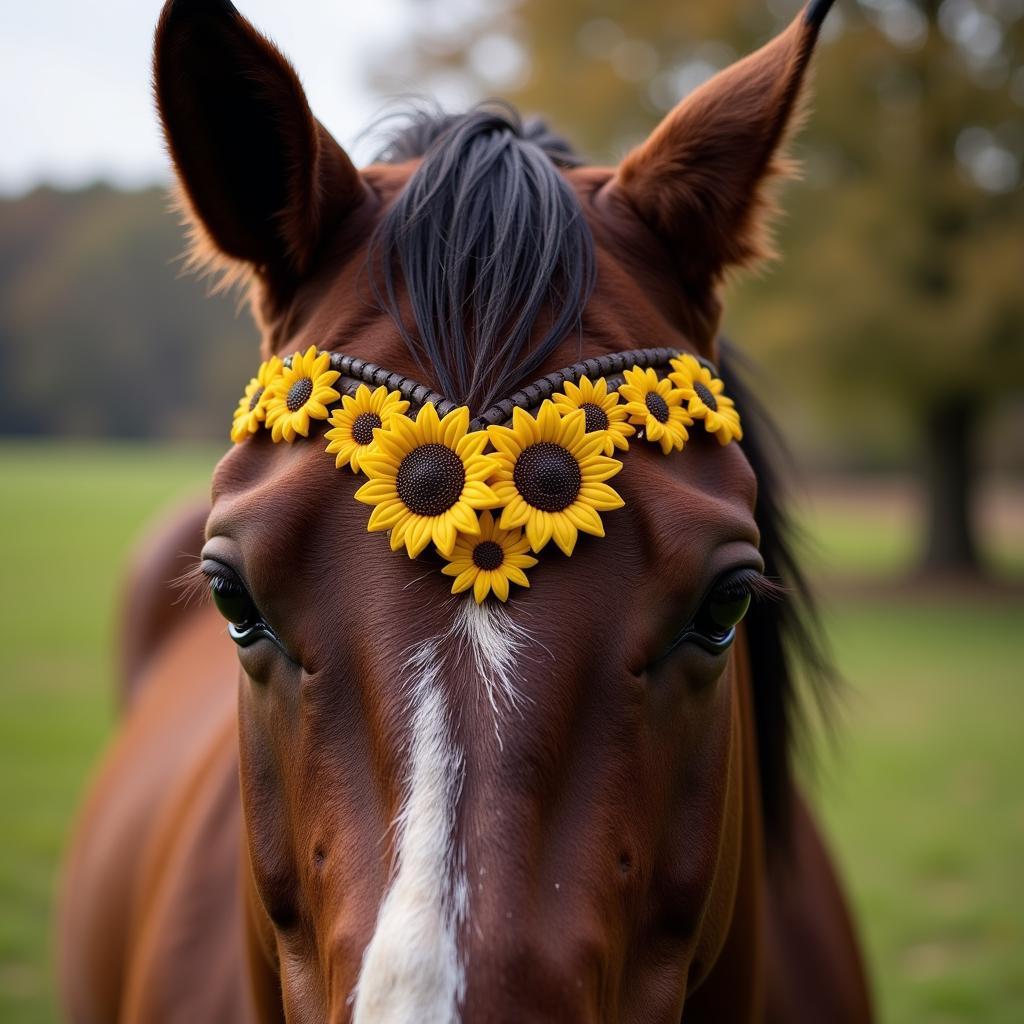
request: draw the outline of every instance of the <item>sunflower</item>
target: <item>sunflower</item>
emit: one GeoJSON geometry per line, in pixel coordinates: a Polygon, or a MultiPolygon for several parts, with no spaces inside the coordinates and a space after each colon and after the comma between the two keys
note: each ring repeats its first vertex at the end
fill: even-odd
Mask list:
{"type": "Polygon", "coordinates": [[[360,455],[360,470],[370,479],[354,494],[357,500],[374,507],[368,522],[368,531],[391,530],[390,545],[396,551],[404,544],[410,557],[416,557],[431,541],[446,559],[452,554],[458,532],[476,536],[480,530],[476,510],[496,507],[500,503],[494,491],[485,482],[498,468],[495,457],[482,455],[488,436],[482,431],[468,432],[469,410],[462,406],[440,419],[432,403],[423,406],[414,421],[403,415],[392,415],[388,429],[377,428],[374,435],[375,451],[360,455]]]}
{"type": "Polygon", "coordinates": [[[668,377],[681,390],[687,403],[690,416],[704,421],[705,429],[716,436],[722,446],[734,439],[743,440],[739,414],[732,399],[724,394],[724,383],[716,377],[694,357],[687,353],[671,361],[672,371],[668,377]]]}
{"type": "Polygon", "coordinates": [[[604,455],[611,455],[615,448],[625,451],[629,446],[627,439],[635,433],[635,429],[627,420],[625,405],[619,405],[619,392],[608,394],[606,380],[602,377],[593,383],[585,376],[580,379],[578,386],[568,381],[564,384],[563,393],[553,395],[553,401],[563,415],[577,408],[583,409],[585,414],[585,433],[600,433],[604,440],[603,451],[604,455]]]}
{"type": "Polygon", "coordinates": [[[528,554],[529,542],[520,529],[502,530],[490,511],[482,511],[479,521],[480,531],[476,536],[459,535],[447,565],[442,568],[444,575],[455,576],[451,592],[457,594],[472,588],[475,600],[479,605],[491,591],[503,602],[507,600],[509,593],[509,584],[513,582],[523,587],[530,587],[524,570],[537,564],[537,559],[528,554]]]}
{"type": "Polygon", "coordinates": [[[523,526],[533,552],[538,552],[553,538],[565,555],[572,555],[579,530],[602,538],[605,532],[598,512],[623,507],[624,501],[605,481],[621,471],[622,463],[601,454],[606,439],[600,434],[585,434],[585,411],[580,408],[561,416],[551,400],[544,401],[536,418],[519,408],[513,409],[513,427],[490,426],[487,433],[497,453],[498,470],[490,482],[503,508],[500,525],[503,530],[523,526]]]}
{"type": "Polygon", "coordinates": [[[361,458],[376,450],[374,439],[374,428],[388,428],[393,416],[404,414],[409,406],[409,402],[402,399],[398,391],[389,392],[383,385],[372,391],[364,384],[359,384],[354,397],[346,395],[342,397],[342,407],[333,409],[330,419],[331,427],[324,436],[329,442],[325,452],[336,455],[336,466],[339,470],[347,463],[354,472],[359,472],[361,458]]]}
{"type": "Polygon", "coordinates": [[[327,406],[340,398],[340,393],[331,386],[339,379],[340,372],[330,369],[330,355],[326,353],[317,354],[316,346],[310,346],[304,354],[295,352],[290,367],[286,365],[271,387],[267,404],[266,423],[271,428],[273,441],[278,444],[282,439],[289,443],[293,442],[297,435],[308,436],[311,419],[326,420],[328,416],[327,406]]]}
{"type": "Polygon", "coordinates": [[[625,383],[620,386],[619,392],[627,402],[625,409],[632,423],[643,428],[647,439],[660,444],[663,454],[667,454],[674,449],[681,450],[688,439],[687,426],[692,425],[692,419],[682,405],[683,395],[668,379],[660,380],[653,369],[634,367],[624,372],[625,383]]]}
{"type": "Polygon", "coordinates": [[[276,355],[267,360],[262,362],[255,377],[251,378],[235,411],[230,435],[233,442],[238,443],[257,431],[266,418],[267,404],[270,397],[269,387],[282,372],[283,363],[276,355]]]}

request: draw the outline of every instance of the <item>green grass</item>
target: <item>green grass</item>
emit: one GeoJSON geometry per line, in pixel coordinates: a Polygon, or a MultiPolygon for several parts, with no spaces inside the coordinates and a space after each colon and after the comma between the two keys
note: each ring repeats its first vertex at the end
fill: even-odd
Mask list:
{"type": "Polygon", "coordinates": [[[839,663],[851,683],[835,749],[823,759],[815,795],[853,894],[884,1021],[976,1021],[1011,1022],[1024,1020],[1024,894],[1019,877],[1024,858],[1024,748],[1021,744],[1024,604],[961,601],[917,606],[908,599],[848,601],[836,604],[829,622],[839,663]]]}
{"type": "MultiPolygon", "coordinates": [[[[1024,861],[1024,753],[1021,746],[1024,603],[1003,598],[887,595],[840,588],[833,600],[829,621],[839,662],[851,685],[835,752],[825,757],[814,782],[815,796],[852,890],[884,1021],[1024,1021],[1024,903],[1018,873],[1024,861]]],[[[59,856],[76,803],[112,721],[112,658],[117,579],[124,554],[145,520],[176,494],[205,487],[217,452],[158,448],[0,444],[0,529],[6,540],[0,603],[0,796],[4,833],[0,848],[0,1023],[31,1024],[56,1020],[49,952],[53,887],[59,856]]],[[[811,524],[826,558],[849,572],[886,573],[906,555],[907,526],[892,530],[831,504],[811,524]]],[[[1024,553],[1011,550],[1005,564],[1021,565],[1024,553]]]]}

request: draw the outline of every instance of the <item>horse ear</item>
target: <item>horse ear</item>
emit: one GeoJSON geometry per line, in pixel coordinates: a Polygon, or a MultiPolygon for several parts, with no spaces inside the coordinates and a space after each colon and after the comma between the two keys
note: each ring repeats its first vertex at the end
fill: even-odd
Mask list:
{"type": "Polygon", "coordinates": [[[268,284],[288,287],[308,269],[316,246],[327,230],[365,199],[367,189],[347,155],[312,115],[298,77],[286,58],[225,0],[168,0],[162,11],[155,38],[154,65],[155,93],[166,139],[194,224],[220,255],[251,265],[268,284]]]}
{"type": "Polygon", "coordinates": [[[717,280],[730,267],[749,265],[772,254],[768,228],[774,208],[765,186],[776,176],[792,173],[792,165],[781,155],[788,134],[800,120],[801,98],[806,69],[823,20],[833,0],[812,0],[786,30],[758,51],[714,76],[675,107],[646,141],[627,155],[607,188],[620,197],[674,250],[682,276],[691,281],[717,280]]]}

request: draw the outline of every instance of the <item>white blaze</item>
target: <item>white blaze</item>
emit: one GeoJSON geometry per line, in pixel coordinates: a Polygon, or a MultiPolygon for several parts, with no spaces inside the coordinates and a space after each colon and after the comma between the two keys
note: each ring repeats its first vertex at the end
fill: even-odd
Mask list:
{"type": "Polygon", "coordinates": [[[465,987],[465,965],[460,956],[459,934],[467,913],[468,893],[463,852],[455,844],[456,813],[464,771],[464,758],[452,735],[450,710],[439,680],[445,660],[471,665],[469,684],[481,687],[494,715],[495,735],[501,744],[500,724],[504,712],[518,710],[522,697],[517,688],[518,665],[531,638],[504,610],[460,599],[450,628],[442,635],[413,649],[403,671],[411,713],[408,779],[402,808],[396,820],[396,864],[392,881],[380,909],[374,934],[366,949],[354,999],[354,1024],[458,1024],[465,987]]]}
{"type": "Polygon", "coordinates": [[[464,972],[459,960],[458,933],[464,910],[466,886],[454,848],[455,811],[463,773],[462,755],[452,740],[446,702],[437,681],[439,664],[436,646],[432,641],[415,651],[407,665],[412,712],[409,777],[403,806],[397,820],[396,873],[380,910],[374,935],[366,949],[355,996],[354,1021],[358,1024],[415,1024],[425,1021],[458,1024],[459,1004],[464,988],[464,972]]]}

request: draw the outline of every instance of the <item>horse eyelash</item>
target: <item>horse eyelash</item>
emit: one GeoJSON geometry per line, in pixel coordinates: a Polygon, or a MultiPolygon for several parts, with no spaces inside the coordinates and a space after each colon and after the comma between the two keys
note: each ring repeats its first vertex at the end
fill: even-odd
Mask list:
{"type": "Polygon", "coordinates": [[[751,569],[742,574],[743,581],[749,590],[754,603],[770,603],[780,601],[786,596],[789,590],[778,578],[770,577],[759,570],[751,569]]]}
{"type": "Polygon", "coordinates": [[[173,603],[188,608],[195,602],[200,605],[211,600],[209,584],[211,578],[203,569],[200,556],[188,555],[192,563],[182,574],[169,581],[170,588],[179,592],[173,603]]]}

